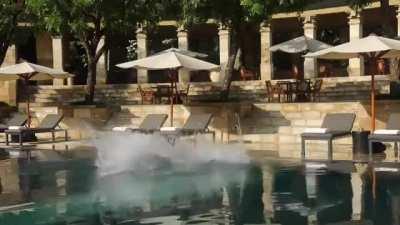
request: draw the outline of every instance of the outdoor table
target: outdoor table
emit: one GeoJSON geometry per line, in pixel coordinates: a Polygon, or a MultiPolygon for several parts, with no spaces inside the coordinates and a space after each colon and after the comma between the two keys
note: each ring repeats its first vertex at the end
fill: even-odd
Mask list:
{"type": "Polygon", "coordinates": [[[296,102],[306,102],[310,100],[310,96],[309,96],[311,92],[311,80],[309,79],[306,79],[302,80],[297,80],[296,83],[296,90],[294,91],[296,96],[296,102]],[[306,86],[305,89],[301,90],[300,89],[300,82],[305,82],[306,86]]]}
{"type": "Polygon", "coordinates": [[[291,87],[293,82],[288,80],[286,81],[278,81],[277,84],[281,93],[282,94],[286,97],[286,101],[289,102],[293,101],[292,100],[292,94],[293,92],[291,87]]]}
{"type": "Polygon", "coordinates": [[[161,103],[162,99],[165,98],[170,99],[172,89],[170,85],[157,85],[155,94],[156,100],[159,103],[161,103]]]}
{"type": "Polygon", "coordinates": [[[285,97],[286,95],[286,101],[288,102],[292,102],[293,100],[292,94],[293,95],[294,93],[295,97],[295,101],[297,102],[304,101],[309,101],[309,95],[311,91],[311,80],[309,79],[306,79],[302,80],[290,80],[278,81],[277,84],[280,88],[281,92],[285,97]],[[306,82],[306,85],[305,90],[300,90],[299,87],[300,82],[306,82]]]}

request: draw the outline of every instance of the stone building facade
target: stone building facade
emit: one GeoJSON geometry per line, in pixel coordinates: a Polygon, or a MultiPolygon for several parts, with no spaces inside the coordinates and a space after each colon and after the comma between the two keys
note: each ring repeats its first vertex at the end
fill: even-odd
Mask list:
{"type": "MultiPolygon", "coordinates": [[[[282,13],[274,15],[270,21],[262,23],[256,32],[249,32],[250,39],[258,41],[249,47],[250,51],[245,56],[254,65],[251,69],[258,75],[256,79],[263,81],[291,78],[291,65],[301,60],[305,78],[315,78],[321,76],[321,65],[329,65],[332,70],[329,76],[334,77],[352,77],[352,81],[364,75],[367,62],[361,59],[352,59],[339,62],[322,61],[314,59],[304,59],[299,55],[286,55],[282,53],[273,53],[268,50],[273,45],[303,35],[333,44],[338,44],[373,33],[381,34],[379,27],[380,20],[379,1],[370,5],[362,11],[356,12],[341,1],[334,1],[330,0],[309,6],[303,13],[282,13]]],[[[165,30],[157,34],[167,38],[175,38],[178,42],[174,45],[179,48],[201,51],[205,49],[216,52],[213,62],[220,64],[227,62],[233,40],[229,27],[220,26],[213,21],[198,25],[188,30],[180,28],[175,21],[163,21],[159,23],[160,30],[165,30]]],[[[30,48],[26,46],[10,46],[7,56],[3,66],[17,62],[19,58],[26,58],[34,60],[38,64],[69,70],[69,66],[74,64],[70,51],[71,39],[67,37],[53,36],[45,34],[35,35],[30,48]],[[30,58],[29,54],[24,53],[23,49],[30,49],[36,53],[30,58]]],[[[143,71],[120,71],[113,75],[115,69],[113,64],[118,62],[116,58],[110,59],[116,55],[108,51],[98,62],[97,84],[126,83],[149,83],[160,82],[151,79],[153,72],[143,71]],[[136,79],[123,79],[114,77],[125,76],[136,76],[136,79]]],[[[137,58],[143,58],[157,50],[157,38],[148,33],[143,29],[139,29],[131,35],[137,42],[137,58]]],[[[390,14],[392,21],[390,25],[400,35],[400,0],[391,0],[390,14]]],[[[11,104],[16,104],[15,82],[6,82],[3,86],[6,91],[0,94],[0,98],[11,104]]],[[[62,86],[78,84],[84,84],[85,79],[78,74],[73,80],[66,81],[62,80],[55,80],[51,85],[62,86]]],[[[191,80],[189,73],[180,75],[180,82],[186,82],[191,80]]],[[[212,74],[208,81],[220,81],[218,75],[212,74]]],[[[121,47],[111,51],[125,51],[121,47]]],[[[123,56],[120,62],[126,61],[123,56]]],[[[70,72],[75,74],[75,70],[70,72]]]]}

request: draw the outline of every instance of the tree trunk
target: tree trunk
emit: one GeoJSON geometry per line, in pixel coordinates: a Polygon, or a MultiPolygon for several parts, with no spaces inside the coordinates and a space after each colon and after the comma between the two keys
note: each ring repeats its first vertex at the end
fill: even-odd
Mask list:
{"type": "Polygon", "coordinates": [[[232,80],[234,70],[235,62],[237,55],[239,50],[238,49],[234,51],[234,54],[231,54],[228,60],[228,62],[225,66],[225,71],[223,83],[223,89],[222,89],[220,97],[221,101],[227,101],[229,98],[230,91],[232,80]]]}
{"type": "Polygon", "coordinates": [[[221,101],[226,101],[229,99],[230,91],[233,75],[233,73],[235,69],[235,62],[241,48],[242,50],[243,48],[243,44],[242,39],[240,35],[240,31],[238,26],[236,29],[236,38],[237,42],[236,46],[233,46],[230,57],[229,57],[227,65],[226,64],[225,74],[223,86],[223,89],[220,96],[221,101]]]}
{"type": "Polygon", "coordinates": [[[96,69],[97,63],[93,58],[95,57],[93,56],[87,56],[89,57],[88,62],[88,68],[87,81],[87,85],[86,102],[89,103],[93,103],[94,101],[95,87],[97,71],[96,69]]]}

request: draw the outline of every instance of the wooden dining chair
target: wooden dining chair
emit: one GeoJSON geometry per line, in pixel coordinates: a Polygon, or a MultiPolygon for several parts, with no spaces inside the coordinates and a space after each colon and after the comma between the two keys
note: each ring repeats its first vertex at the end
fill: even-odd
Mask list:
{"type": "MultiPolygon", "coordinates": [[[[168,102],[172,101],[170,100],[171,96],[176,97],[175,94],[177,91],[176,87],[174,88],[168,85],[157,85],[157,90],[155,93],[155,101],[159,104],[161,104],[163,101],[163,99],[167,99],[168,102]]],[[[175,102],[176,100],[177,99],[172,100],[175,102]]]]}
{"type": "Polygon", "coordinates": [[[298,86],[296,81],[289,82],[287,90],[287,102],[294,102],[296,95],[298,86]]]}
{"type": "Polygon", "coordinates": [[[187,104],[189,100],[190,82],[189,84],[188,82],[188,84],[181,89],[180,89],[178,93],[179,93],[179,96],[184,104],[187,104]]]}
{"type": "Polygon", "coordinates": [[[265,80],[266,85],[267,101],[269,102],[273,102],[275,95],[278,95],[278,102],[280,102],[281,96],[281,92],[279,87],[277,84],[276,86],[272,85],[271,81],[267,80],[266,82],[265,80]]]}
{"type": "Polygon", "coordinates": [[[299,80],[297,81],[296,96],[296,101],[308,101],[310,98],[310,94],[311,90],[310,86],[310,82],[309,82],[305,80],[299,80]]]}
{"type": "Polygon", "coordinates": [[[311,93],[312,101],[320,101],[321,91],[323,83],[323,80],[321,79],[317,79],[311,87],[311,93]]]}
{"type": "Polygon", "coordinates": [[[142,85],[138,85],[138,92],[140,93],[141,97],[141,104],[147,103],[154,104],[155,102],[155,94],[153,90],[144,89],[140,86],[142,85]]]}

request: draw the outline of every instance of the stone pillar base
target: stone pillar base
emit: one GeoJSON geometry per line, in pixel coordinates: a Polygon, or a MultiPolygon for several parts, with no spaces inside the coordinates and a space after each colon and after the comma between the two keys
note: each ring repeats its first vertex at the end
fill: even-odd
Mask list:
{"type": "MultiPolygon", "coordinates": [[[[317,23],[317,18],[314,16],[306,16],[304,20],[303,25],[304,35],[308,38],[316,39],[317,37],[316,33],[317,23]]],[[[317,73],[318,69],[317,60],[312,58],[305,58],[304,61],[304,78],[309,79],[311,79],[317,77],[317,73]]]]}
{"type": "Polygon", "coordinates": [[[180,70],[179,71],[179,83],[186,83],[190,82],[190,71],[180,70]]]}
{"type": "Polygon", "coordinates": [[[4,60],[2,65],[0,65],[1,66],[7,66],[11,65],[16,64],[17,60],[17,56],[16,47],[15,45],[12,45],[8,47],[4,60]]]}
{"type": "Polygon", "coordinates": [[[360,58],[355,58],[353,59],[349,59],[349,61],[348,72],[349,76],[361,76],[365,73],[364,68],[364,59],[360,58]]]}
{"type": "Polygon", "coordinates": [[[53,86],[63,86],[64,84],[64,79],[54,79],[53,82],[53,86]]]}
{"type": "Polygon", "coordinates": [[[141,84],[143,83],[147,83],[149,82],[148,75],[148,71],[146,70],[139,70],[141,69],[137,70],[137,83],[141,84]]]}
{"type": "Polygon", "coordinates": [[[6,86],[8,90],[8,101],[7,103],[12,106],[16,106],[17,104],[17,81],[7,81],[6,84],[6,86]]]}
{"type": "Polygon", "coordinates": [[[309,58],[305,58],[304,61],[304,78],[307,79],[311,79],[317,77],[317,59],[309,58]]]}
{"type": "MultiPolygon", "coordinates": [[[[147,33],[146,32],[145,28],[141,27],[140,29],[139,27],[136,33],[137,45],[137,58],[139,59],[147,57],[148,53],[147,33]]],[[[137,70],[137,83],[148,83],[149,80],[148,75],[148,71],[146,70],[137,70]]]]}
{"type": "Polygon", "coordinates": [[[273,78],[273,69],[272,56],[272,52],[269,50],[271,46],[272,42],[272,36],[271,29],[270,25],[266,23],[263,23],[260,25],[261,53],[260,74],[261,80],[272,80],[273,78]]]}
{"type": "Polygon", "coordinates": [[[72,86],[73,84],[73,78],[71,77],[69,78],[67,78],[67,84],[68,86],[72,86]]]}

